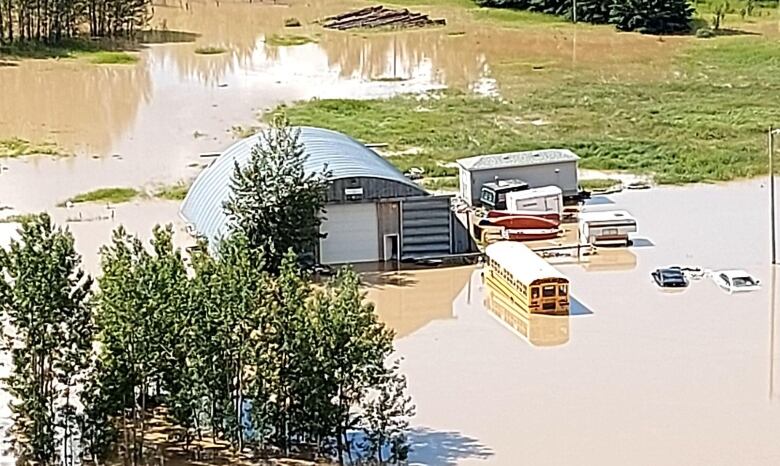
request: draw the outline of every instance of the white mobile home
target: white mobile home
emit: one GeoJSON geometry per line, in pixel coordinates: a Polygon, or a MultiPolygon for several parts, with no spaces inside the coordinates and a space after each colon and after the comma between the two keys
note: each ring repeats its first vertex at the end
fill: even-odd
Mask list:
{"type": "Polygon", "coordinates": [[[607,211],[583,212],[579,214],[579,232],[581,241],[595,245],[628,245],[630,241],[629,234],[637,232],[637,224],[635,219],[629,212],[621,210],[607,211]]]}
{"type": "Polygon", "coordinates": [[[562,190],[556,186],[547,186],[545,187],[512,192],[506,194],[506,201],[507,211],[514,212],[532,212],[555,213],[560,215],[563,208],[563,197],[562,190]]]}
{"type": "Polygon", "coordinates": [[[558,186],[566,197],[578,195],[578,182],[577,165],[579,157],[570,150],[562,149],[541,150],[477,156],[457,160],[459,171],[460,197],[471,205],[478,205],[482,188],[485,183],[494,182],[501,180],[518,179],[527,183],[531,189],[547,186],[558,186]]]}

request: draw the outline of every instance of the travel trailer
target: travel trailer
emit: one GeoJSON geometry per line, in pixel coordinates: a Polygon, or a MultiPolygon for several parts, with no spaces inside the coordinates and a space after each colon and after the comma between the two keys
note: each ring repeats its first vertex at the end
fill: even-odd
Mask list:
{"type": "Polygon", "coordinates": [[[507,193],[506,197],[507,211],[512,212],[521,212],[526,213],[530,212],[553,213],[560,215],[563,208],[563,199],[562,190],[556,186],[548,186],[544,187],[507,193]]]}
{"type": "Polygon", "coordinates": [[[630,244],[629,234],[637,232],[637,226],[635,218],[626,211],[619,210],[608,211],[583,212],[579,214],[579,233],[581,241],[595,245],[617,245],[626,246],[630,244]]]}

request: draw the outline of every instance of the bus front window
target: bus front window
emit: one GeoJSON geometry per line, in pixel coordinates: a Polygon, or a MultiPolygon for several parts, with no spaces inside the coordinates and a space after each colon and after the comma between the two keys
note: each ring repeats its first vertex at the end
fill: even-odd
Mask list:
{"type": "Polygon", "coordinates": [[[544,286],[542,290],[542,295],[545,297],[555,297],[556,295],[555,285],[549,285],[548,286],[544,286]]]}
{"type": "Polygon", "coordinates": [[[539,288],[537,287],[532,287],[531,292],[531,298],[533,299],[537,299],[539,296],[539,288]]]}
{"type": "Polygon", "coordinates": [[[565,297],[567,294],[567,289],[566,285],[559,285],[558,292],[558,296],[565,297]]]}

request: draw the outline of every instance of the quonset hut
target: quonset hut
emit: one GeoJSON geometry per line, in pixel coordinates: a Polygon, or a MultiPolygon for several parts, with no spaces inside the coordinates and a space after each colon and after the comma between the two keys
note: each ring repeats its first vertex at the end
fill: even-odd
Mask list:
{"type": "MultiPolygon", "coordinates": [[[[331,182],[327,193],[326,212],[320,231],[326,234],[314,255],[324,264],[371,262],[439,256],[465,251],[469,248],[468,236],[461,233],[454,223],[449,196],[432,196],[421,187],[407,178],[391,164],[366,146],[343,134],[322,128],[300,127],[300,140],[308,157],[303,168],[308,173],[320,173],[327,167],[331,182]]],[[[199,175],[187,194],[180,211],[182,218],[198,233],[212,242],[228,234],[228,220],[222,208],[230,193],[230,182],[235,161],[241,166],[248,161],[253,147],[262,140],[261,133],[234,143],[199,175]]]]}

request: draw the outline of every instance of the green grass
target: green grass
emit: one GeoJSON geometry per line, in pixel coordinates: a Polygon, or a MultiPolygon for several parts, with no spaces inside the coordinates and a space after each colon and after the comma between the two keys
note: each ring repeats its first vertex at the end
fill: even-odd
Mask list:
{"type": "Polygon", "coordinates": [[[602,178],[600,179],[587,179],[578,181],[583,190],[591,191],[606,190],[612,188],[621,184],[621,180],[606,178],[602,178]]]}
{"type": "Polygon", "coordinates": [[[298,35],[283,35],[275,34],[271,36],[266,38],[266,44],[272,46],[298,46],[316,42],[316,40],[308,36],[298,35]]]}
{"type": "Polygon", "coordinates": [[[571,22],[562,17],[535,12],[520,10],[489,8],[477,8],[470,11],[475,20],[484,21],[506,26],[524,26],[530,24],[558,24],[571,22]]]}
{"type": "Polygon", "coordinates": [[[23,223],[26,221],[30,221],[38,216],[34,214],[15,214],[0,218],[0,223],[23,223]]]}
{"type": "Polygon", "coordinates": [[[66,39],[57,44],[47,44],[40,42],[20,42],[0,46],[0,57],[19,59],[45,59],[56,58],[63,59],[105,57],[104,53],[113,53],[137,50],[138,44],[132,41],[124,40],[95,40],[80,38],[66,39]]]}
{"type": "Polygon", "coordinates": [[[133,64],[138,62],[139,58],[137,54],[132,54],[122,51],[99,51],[89,53],[84,56],[90,63],[98,65],[118,65],[133,64]]]}
{"type": "Polygon", "coordinates": [[[428,178],[423,180],[423,185],[426,189],[434,191],[456,191],[459,185],[459,179],[455,176],[446,177],[428,178]]]}
{"type": "Polygon", "coordinates": [[[520,72],[510,64],[493,67],[502,92],[502,101],[453,91],[429,95],[428,99],[404,96],[380,100],[315,100],[296,104],[284,109],[292,123],[327,127],[349,134],[364,142],[389,144],[387,150],[394,152],[415,149],[417,154],[387,158],[403,171],[413,166],[446,170],[440,163],[471,155],[554,147],[570,148],[581,156],[581,168],[619,170],[650,175],[659,183],[711,182],[751,177],[766,173],[766,126],[780,123],[777,97],[780,93],[780,40],[745,36],[702,41],[691,39],[662,74],[648,66],[648,75],[624,81],[604,80],[601,75],[587,69],[550,74],[542,81],[530,81],[528,69],[520,72]],[[550,124],[535,126],[527,123],[539,118],[550,124]]]}
{"type": "Polygon", "coordinates": [[[12,158],[30,155],[57,155],[62,156],[69,155],[55,144],[50,142],[34,143],[24,139],[18,138],[11,138],[9,139],[0,139],[0,158],[12,158]]]}
{"type": "Polygon", "coordinates": [[[215,46],[202,46],[204,47],[199,47],[195,49],[195,54],[202,55],[217,55],[226,53],[227,49],[221,47],[215,46]]]}
{"type": "Polygon", "coordinates": [[[115,187],[103,188],[77,195],[65,201],[58,204],[59,207],[63,207],[69,202],[74,204],[92,202],[104,202],[113,204],[117,204],[131,201],[142,194],[138,190],[131,188],[115,187]]]}
{"type": "Polygon", "coordinates": [[[158,189],[154,193],[154,197],[161,199],[173,201],[179,201],[183,200],[186,196],[190,186],[184,183],[177,183],[177,184],[168,186],[164,186],[158,189]]]}

